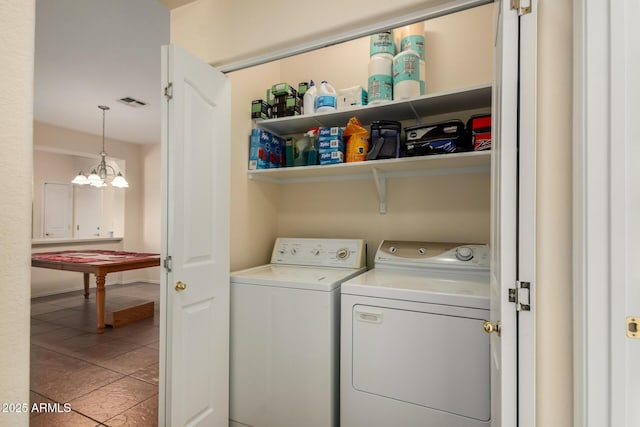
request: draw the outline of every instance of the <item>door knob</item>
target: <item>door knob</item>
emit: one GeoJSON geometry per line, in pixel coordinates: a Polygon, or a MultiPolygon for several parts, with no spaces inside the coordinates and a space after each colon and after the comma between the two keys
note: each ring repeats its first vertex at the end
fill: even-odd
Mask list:
{"type": "Polygon", "coordinates": [[[186,283],[179,281],[177,281],[175,285],[175,290],[178,291],[182,291],[186,289],[187,285],[186,283]]]}
{"type": "Polygon", "coordinates": [[[501,336],[501,322],[499,321],[495,324],[489,321],[485,321],[483,325],[483,330],[488,334],[494,333],[495,332],[499,336],[501,336]]]}

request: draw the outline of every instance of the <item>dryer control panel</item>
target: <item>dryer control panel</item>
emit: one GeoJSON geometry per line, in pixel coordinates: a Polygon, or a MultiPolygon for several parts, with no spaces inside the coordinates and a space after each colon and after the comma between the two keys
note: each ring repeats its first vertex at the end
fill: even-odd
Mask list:
{"type": "Polygon", "coordinates": [[[332,267],[355,268],[366,267],[366,245],[364,240],[360,239],[326,239],[304,238],[277,238],[272,254],[271,263],[276,264],[332,267]]]}
{"type": "Polygon", "coordinates": [[[385,240],[380,244],[375,257],[375,267],[394,266],[410,268],[452,268],[482,270],[488,270],[490,266],[490,254],[489,247],[484,244],[449,243],[435,242],[392,241],[385,240]]]}

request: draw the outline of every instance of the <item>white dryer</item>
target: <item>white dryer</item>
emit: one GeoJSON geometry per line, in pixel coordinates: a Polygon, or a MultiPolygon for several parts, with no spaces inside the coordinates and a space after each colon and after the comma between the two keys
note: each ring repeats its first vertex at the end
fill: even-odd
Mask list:
{"type": "Polygon", "coordinates": [[[230,342],[230,426],[275,427],[337,427],[339,423],[339,376],[340,284],[366,270],[366,248],[364,240],[278,238],[274,246],[270,264],[231,273],[230,342]]]}
{"type": "Polygon", "coordinates": [[[490,360],[489,337],[483,330],[483,324],[489,317],[489,248],[484,245],[383,241],[377,250],[374,269],[347,281],[341,286],[341,427],[385,427],[392,426],[415,427],[488,427],[490,423],[490,360]]]}

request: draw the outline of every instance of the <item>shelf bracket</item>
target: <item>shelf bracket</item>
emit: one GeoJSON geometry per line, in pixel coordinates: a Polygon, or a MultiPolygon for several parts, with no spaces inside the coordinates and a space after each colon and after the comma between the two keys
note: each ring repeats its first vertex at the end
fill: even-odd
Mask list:
{"type": "Polygon", "coordinates": [[[379,214],[386,214],[387,212],[386,201],[387,197],[386,190],[386,176],[376,168],[372,168],[373,176],[376,187],[378,193],[379,203],[379,214]]]}

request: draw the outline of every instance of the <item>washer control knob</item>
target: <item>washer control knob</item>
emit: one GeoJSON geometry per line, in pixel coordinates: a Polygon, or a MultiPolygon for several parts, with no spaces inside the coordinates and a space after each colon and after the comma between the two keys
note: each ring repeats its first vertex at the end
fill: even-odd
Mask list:
{"type": "Polygon", "coordinates": [[[295,255],[297,253],[297,249],[296,248],[292,248],[290,251],[291,255],[295,255]]]}
{"type": "Polygon", "coordinates": [[[336,258],[339,259],[346,259],[349,255],[349,251],[345,248],[341,248],[336,251],[336,258]]]}
{"type": "Polygon", "coordinates": [[[461,261],[468,261],[473,258],[473,251],[470,247],[463,246],[461,247],[456,248],[456,258],[461,261]]]}
{"type": "Polygon", "coordinates": [[[281,248],[277,251],[282,255],[284,255],[286,252],[284,248],[281,248]]]}
{"type": "Polygon", "coordinates": [[[313,248],[312,253],[314,256],[318,256],[320,254],[320,250],[318,249],[314,249],[313,248]]]}

